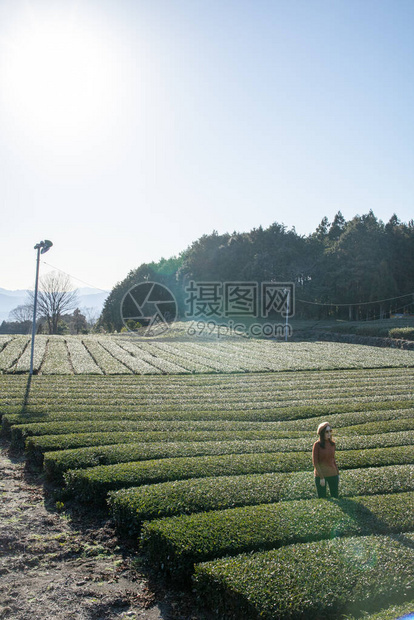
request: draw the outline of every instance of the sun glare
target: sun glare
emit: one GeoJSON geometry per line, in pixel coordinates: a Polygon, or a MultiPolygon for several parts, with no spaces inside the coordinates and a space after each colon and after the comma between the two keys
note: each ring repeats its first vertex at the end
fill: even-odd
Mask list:
{"type": "Polygon", "coordinates": [[[43,140],[64,140],[68,141],[89,138],[100,133],[110,119],[117,111],[117,103],[120,93],[120,62],[116,47],[103,30],[93,26],[93,22],[61,13],[52,15],[28,16],[7,33],[1,45],[0,76],[2,105],[14,128],[24,132],[27,136],[35,139],[39,137],[43,140]]]}

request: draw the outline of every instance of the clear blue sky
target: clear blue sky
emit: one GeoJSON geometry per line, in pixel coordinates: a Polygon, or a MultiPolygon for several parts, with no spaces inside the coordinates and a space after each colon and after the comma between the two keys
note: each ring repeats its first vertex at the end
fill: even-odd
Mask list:
{"type": "Polygon", "coordinates": [[[245,231],[277,221],[305,235],[313,231],[325,214],[331,221],[339,209],[347,219],[371,210],[386,223],[394,212],[405,222],[414,217],[414,0],[72,0],[2,0],[0,4],[0,203],[1,209],[0,288],[29,288],[34,281],[35,243],[49,237],[55,247],[44,257],[47,262],[92,285],[109,289],[140,264],[179,253],[204,233],[245,231]]]}

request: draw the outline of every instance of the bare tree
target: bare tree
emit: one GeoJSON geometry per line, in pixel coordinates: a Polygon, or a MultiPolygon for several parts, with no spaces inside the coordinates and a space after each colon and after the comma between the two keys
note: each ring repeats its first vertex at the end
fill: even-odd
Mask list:
{"type": "Polygon", "coordinates": [[[86,319],[87,324],[89,329],[91,329],[94,327],[98,320],[100,315],[99,311],[96,308],[92,307],[82,307],[81,310],[86,319]]]}
{"type": "MultiPolygon", "coordinates": [[[[62,315],[76,308],[79,302],[77,292],[73,288],[69,277],[63,274],[56,272],[50,272],[40,280],[38,293],[37,308],[37,316],[46,319],[48,326],[48,330],[50,334],[57,334],[59,321],[62,315]]],[[[34,298],[34,291],[29,291],[28,293],[33,308],[34,298]]]]}
{"type": "Polygon", "coordinates": [[[27,303],[29,304],[20,305],[10,311],[9,316],[9,320],[11,320],[19,323],[23,323],[28,321],[32,322],[33,312],[33,304],[27,303]]]}
{"type": "Polygon", "coordinates": [[[33,310],[33,306],[29,304],[25,304],[18,306],[9,312],[8,321],[10,322],[5,324],[4,326],[7,331],[3,331],[3,333],[29,334],[31,330],[32,324],[33,310]]]}

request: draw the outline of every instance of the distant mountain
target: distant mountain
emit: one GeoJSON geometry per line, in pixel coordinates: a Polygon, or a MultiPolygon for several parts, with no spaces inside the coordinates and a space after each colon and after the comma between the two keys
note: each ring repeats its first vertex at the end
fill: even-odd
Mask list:
{"type": "MultiPolygon", "coordinates": [[[[92,288],[85,287],[77,289],[79,300],[79,307],[81,311],[87,308],[90,313],[94,315],[100,315],[105,301],[109,294],[109,291],[102,291],[92,288]]],[[[0,322],[9,320],[9,314],[14,308],[27,302],[27,290],[8,290],[0,287],[0,322]]]]}
{"type": "Polygon", "coordinates": [[[0,294],[5,294],[10,297],[20,297],[26,293],[26,289],[16,290],[8,290],[0,287],[0,294]]]}
{"type": "Polygon", "coordinates": [[[26,300],[26,290],[21,290],[9,291],[0,287],[0,321],[6,320],[7,322],[10,311],[20,305],[24,304],[26,300]]]}

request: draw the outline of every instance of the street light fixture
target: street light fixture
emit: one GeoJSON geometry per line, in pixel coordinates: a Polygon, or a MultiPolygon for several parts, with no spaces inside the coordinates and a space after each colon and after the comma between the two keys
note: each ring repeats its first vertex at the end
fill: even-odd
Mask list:
{"type": "Polygon", "coordinates": [[[31,376],[33,373],[34,343],[35,341],[36,325],[37,300],[38,288],[39,267],[40,259],[40,255],[45,253],[52,247],[53,243],[49,240],[44,240],[34,246],[34,249],[37,250],[36,276],[35,283],[34,304],[33,311],[32,332],[31,349],[30,368],[29,375],[31,376]]]}

